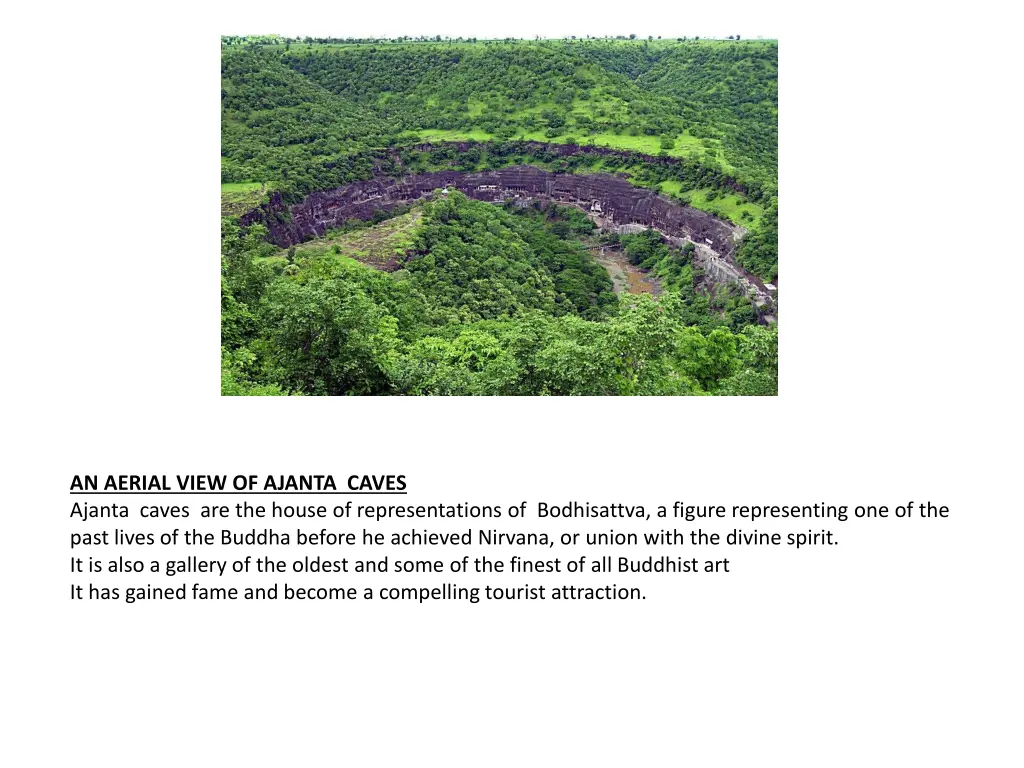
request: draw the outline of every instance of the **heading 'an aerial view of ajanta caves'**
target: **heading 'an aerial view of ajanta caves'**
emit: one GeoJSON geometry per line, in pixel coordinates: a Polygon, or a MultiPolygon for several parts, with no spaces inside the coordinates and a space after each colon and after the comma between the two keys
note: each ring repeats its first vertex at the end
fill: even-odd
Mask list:
{"type": "Polygon", "coordinates": [[[778,390],[778,46],[775,40],[662,38],[613,37],[518,40],[422,38],[364,39],[234,36],[221,39],[221,237],[222,259],[221,392],[225,395],[776,395],[778,390]]]}

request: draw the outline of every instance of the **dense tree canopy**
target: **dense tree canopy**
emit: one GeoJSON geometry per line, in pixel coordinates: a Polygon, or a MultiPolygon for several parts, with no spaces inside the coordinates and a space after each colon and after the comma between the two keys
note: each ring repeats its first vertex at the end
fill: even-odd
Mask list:
{"type": "MultiPolygon", "coordinates": [[[[659,298],[612,294],[608,277],[575,239],[590,222],[561,210],[506,210],[456,194],[427,204],[411,261],[394,275],[332,259],[329,253],[288,265],[263,238],[258,224],[244,234],[226,218],[223,236],[223,389],[226,394],[700,394],[765,394],[774,388],[776,329],[731,321],[727,312],[709,312],[708,299],[689,290],[667,292],[659,298]]],[[[624,240],[631,257],[659,265],[679,256],[652,232],[624,240]]]]}

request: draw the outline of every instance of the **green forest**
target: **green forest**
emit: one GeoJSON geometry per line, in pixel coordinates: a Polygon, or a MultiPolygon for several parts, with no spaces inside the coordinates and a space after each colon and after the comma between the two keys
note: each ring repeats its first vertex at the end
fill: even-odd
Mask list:
{"type": "Polygon", "coordinates": [[[457,40],[345,40],[263,37],[222,39],[221,384],[224,395],[776,395],[778,384],[777,44],[773,41],[671,39],[457,40]],[[713,215],[738,233],[731,264],[751,282],[714,278],[703,242],[683,242],[653,228],[601,226],[592,211],[540,198],[483,201],[449,189],[375,211],[371,218],[342,220],[316,236],[276,245],[272,224],[291,224],[288,209],[311,194],[369,180],[440,171],[477,172],[526,165],[559,173],[616,175],[635,187],[713,215]],[[751,283],[770,288],[771,302],[757,299],[751,283]]]}

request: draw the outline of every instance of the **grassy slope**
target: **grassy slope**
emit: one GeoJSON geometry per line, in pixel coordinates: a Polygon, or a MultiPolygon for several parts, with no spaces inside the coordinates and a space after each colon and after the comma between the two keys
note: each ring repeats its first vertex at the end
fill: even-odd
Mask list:
{"type": "Polygon", "coordinates": [[[747,229],[754,229],[758,227],[764,210],[762,206],[749,201],[737,194],[727,194],[707,189],[683,191],[681,182],[671,180],[660,183],[659,190],[662,194],[679,199],[696,208],[715,214],[747,229]]]}
{"type": "MultiPolygon", "coordinates": [[[[661,134],[676,136],[676,145],[667,154],[688,157],[699,155],[731,172],[734,168],[721,141],[735,128],[729,121],[738,108],[732,89],[733,73],[768,72],[769,68],[746,67],[744,57],[772,47],[767,43],[710,42],[678,44],[673,41],[576,43],[521,41],[513,45],[418,43],[372,45],[294,46],[286,62],[335,93],[383,111],[381,116],[401,122],[403,130],[444,130],[443,136],[456,139],[491,137],[500,125],[512,124],[515,135],[541,141],[562,142],[571,137],[605,146],[659,153],[661,134]],[[672,120],[661,121],[662,127],[652,129],[649,118],[683,114],[703,128],[699,138],[677,123],[675,130],[665,128],[672,120]],[[676,70],[699,69],[708,61],[722,92],[707,88],[708,78],[684,75],[676,70]],[[557,134],[551,131],[543,113],[551,111],[568,118],[557,134]],[[703,114],[691,97],[697,94],[714,105],[714,113],[703,114]],[[556,104],[551,98],[573,91],[578,95],[569,106],[556,104]],[[653,87],[645,89],[638,84],[647,76],[653,87]],[[532,124],[514,126],[529,116],[532,124]],[[316,52],[334,52],[317,59],[316,52]],[[650,68],[658,66],[656,78],[650,68]]],[[[743,101],[751,88],[740,81],[735,87],[735,97],[743,101]]]]}
{"type": "MultiPolygon", "coordinates": [[[[675,147],[662,151],[659,137],[622,135],[609,132],[595,131],[583,132],[571,129],[555,137],[548,137],[542,130],[519,131],[511,138],[558,144],[565,144],[570,138],[575,143],[638,152],[651,155],[664,154],[673,157],[704,157],[709,155],[715,158],[726,172],[733,171],[720,150],[709,153],[699,139],[684,132],[675,137],[675,147]]],[[[479,129],[424,129],[417,132],[421,141],[488,141],[496,138],[496,134],[479,129]]]]}
{"type": "MultiPolygon", "coordinates": [[[[652,154],[662,153],[660,136],[639,131],[632,108],[669,114],[685,111],[701,125],[700,137],[687,129],[668,131],[676,143],[664,153],[676,157],[699,157],[732,173],[737,169],[730,159],[735,149],[723,147],[723,138],[708,134],[708,124],[717,125],[724,139],[734,146],[741,132],[730,115],[749,106],[746,100],[760,99],[756,106],[770,119],[775,89],[744,82],[740,73],[773,74],[773,43],[708,41],[679,44],[671,40],[577,42],[569,46],[557,41],[489,45],[482,43],[390,43],[384,44],[292,45],[283,66],[277,56],[285,51],[284,45],[262,46],[257,57],[261,68],[271,67],[273,84],[314,105],[313,114],[301,114],[302,124],[338,119],[341,124],[330,132],[338,139],[349,137],[354,127],[384,121],[368,133],[398,132],[397,118],[425,139],[484,140],[495,136],[496,124],[520,122],[528,116],[533,124],[515,126],[514,137],[562,144],[568,140],[652,154]],[[550,100],[553,91],[564,86],[581,94],[566,108],[550,100]],[[543,113],[553,110],[569,118],[554,136],[547,126],[543,113]],[[333,51],[326,63],[309,59],[311,53],[333,51]],[[404,65],[419,67],[415,72],[399,74],[404,65]],[[538,103],[535,97],[538,88],[549,95],[538,103]],[[409,123],[411,109],[422,123],[409,123]],[[565,72],[566,56],[576,68],[565,72]],[[360,114],[360,108],[379,115],[360,114]],[[456,127],[450,119],[460,116],[456,127]]],[[[255,85],[253,75],[239,81],[239,67],[227,68],[223,87],[228,97],[225,125],[235,129],[245,125],[274,147],[293,147],[309,143],[324,135],[323,124],[298,135],[281,135],[278,118],[294,104],[254,105],[236,97],[239,86],[255,85]]],[[[230,50],[231,60],[243,59],[239,51],[230,50]]],[[[758,141],[773,133],[770,125],[758,141]]]]}
{"type": "Polygon", "coordinates": [[[234,182],[221,184],[221,215],[226,216],[237,216],[265,202],[270,188],[262,182],[234,182]]]}
{"type": "MultiPolygon", "coordinates": [[[[295,259],[300,265],[313,259],[329,258],[338,263],[358,263],[377,268],[383,268],[391,260],[403,257],[413,245],[423,213],[422,207],[418,206],[408,212],[375,225],[346,232],[329,232],[323,237],[296,246],[295,259]]],[[[282,249],[279,253],[265,258],[265,262],[282,267],[288,265],[287,249],[282,249]]]]}

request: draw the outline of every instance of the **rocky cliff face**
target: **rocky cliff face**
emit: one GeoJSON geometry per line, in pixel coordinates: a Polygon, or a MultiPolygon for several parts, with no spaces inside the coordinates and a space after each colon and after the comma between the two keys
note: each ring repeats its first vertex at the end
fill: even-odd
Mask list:
{"type": "Polygon", "coordinates": [[[244,226],[259,221],[267,226],[271,240],[283,248],[324,234],[326,230],[343,225],[349,219],[369,220],[377,210],[389,210],[401,204],[426,198],[441,189],[456,189],[477,200],[502,204],[509,199],[527,202],[538,199],[577,206],[588,212],[601,226],[625,230],[651,227],[672,238],[687,239],[700,245],[705,261],[719,260],[729,269],[717,269],[767,299],[768,294],[760,280],[737,267],[731,256],[743,231],[705,212],[660,196],[649,190],[635,187],[623,178],[607,174],[580,175],[556,173],[526,165],[474,173],[446,171],[411,175],[400,178],[382,177],[354,183],[332,190],[313,192],[300,203],[287,207],[276,194],[261,209],[250,212],[240,219],[244,226]]]}
{"type": "Polygon", "coordinates": [[[469,174],[453,171],[418,174],[399,178],[380,177],[331,190],[314,192],[297,205],[285,206],[277,196],[272,196],[267,205],[242,217],[243,226],[260,220],[267,225],[272,241],[279,246],[286,247],[323,234],[329,228],[341,226],[348,219],[369,220],[378,209],[388,210],[400,204],[428,197],[436,190],[447,188],[456,189],[477,200],[500,203],[510,199],[540,199],[576,205],[614,224],[653,227],[674,236],[685,236],[702,243],[712,239],[715,251],[731,253],[738,230],[708,213],[661,197],[652,191],[635,187],[622,178],[606,174],[580,175],[554,173],[531,166],[515,166],[496,170],[469,174]]]}

